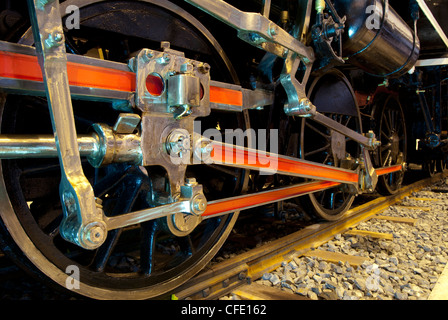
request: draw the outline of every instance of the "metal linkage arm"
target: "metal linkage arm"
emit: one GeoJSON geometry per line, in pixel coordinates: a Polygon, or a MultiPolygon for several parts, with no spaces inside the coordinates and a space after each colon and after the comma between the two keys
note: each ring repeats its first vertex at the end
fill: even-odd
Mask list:
{"type": "Polygon", "coordinates": [[[102,210],[97,207],[93,190],[82,169],[79,152],[67,72],[67,61],[64,42],[64,36],[59,8],[59,1],[28,0],[28,4],[39,64],[41,66],[56,143],[62,176],[60,186],[60,194],[64,216],[61,226],[61,235],[67,240],[88,249],[95,248],[102,244],[105,239],[106,231],[105,225],[102,221],[102,210]]]}
{"type": "MultiPolygon", "coordinates": [[[[151,220],[169,216],[179,213],[193,217],[196,224],[202,219],[206,219],[236,211],[247,209],[316,192],[346,184],[361,189],[366,175],[361,172],[337,168],[271,153],[217,142],[213,141],[204,147],[200,143],[193,153],[197,156],[204,156],[204,162],[237,167],[306,178],[320,180],[257,193],[213,201],[208,203],[202,193],[201,188],[191,187],[187,185],[182,187],[182,194],[179,201],[113,217],[102,216],[107,231],[151,220]]],[[[49,136],[29,136],[23,137],[11,135],[7,136],[0,136],[0,158],[19,158],[52,157],[57,156],[54,138],[49,136]],[[15,152],[23,152],[16,156],[15,152]]],[[[97,158],[96,151],[102,148],[98,139],[93,136],[80,136],[78,140],[80,152],[83,156],[97,158]]],[[[393,166],[375,169],[375,174],[379,176],[402,170],[402,164],[393,166]]],[[[139,162],[138,152],[132,151],[133,156],[125,157],[139,162]]],[[[102,229],[96,229],[97,233],[101,233],[102,229]]],[[[114,155],[117,150],[110,150],[114,155]]],[[[121,138],[124,142],[129,138],[121,138]]]]}
{"type": "MultiPolygon", "coordinates": [[[[223,22],[238,30],[238,36],[245,41],[262,49],[282,57],[290,50],[299,55],[308,62],[313,62],[315,58],[313,49],[306,46],[283,29],[267,18],[268,8],[264,6],[264,15],[258,13],[248,12],[244,12],[221,0],[207,1],[209,0],[185,0],[188,2],[208,13],[223,22]]],[[[271,3],[268,0],[267,4],[271,3]]]]}

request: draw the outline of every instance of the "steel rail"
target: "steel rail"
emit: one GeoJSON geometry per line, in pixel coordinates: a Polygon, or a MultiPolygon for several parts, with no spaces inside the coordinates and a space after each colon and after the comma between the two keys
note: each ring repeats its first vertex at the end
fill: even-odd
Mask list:
{"type": "Polygon", "coordinates": [[[227,294],[240,287],[258,279],[266,272],[271,272],[280,266],[283,261],[290,260],[295,256],[300,256],[318,247],[332,239],[337,234],[343,233],[382,212],[392,205],[397,203],[407,196],[448,176],[448,171],[434,176],[401,188],[396,194],[390,196],[378,198],[348,211],[343,219],[336,222],[328,222],[311,225],[291,234],[217,264],[206,267],[204,271],[170,293],[171,298],[182,300],[187,299],[191,300],[216,299],[227,294]]]}

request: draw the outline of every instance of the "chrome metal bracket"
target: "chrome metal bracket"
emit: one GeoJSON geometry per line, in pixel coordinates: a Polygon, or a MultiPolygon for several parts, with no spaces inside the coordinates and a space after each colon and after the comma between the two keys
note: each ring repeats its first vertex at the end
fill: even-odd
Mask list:
{"type": "Polygon", "coordinates": [[[97,205],[92,187],[83,172],[80,159],[69,85],[67,74],[67,61],[62,23],[59,8],[59,0],[28,0],[28,4],[38,60],[42,71],[58,154],[62,177],[59,190],[64,214],[60,227],[60,231],[63,238],[80,246],[87,249],[96,248],[102,244],[106,237],[106,226],[103,220],[102,207],[97,205]]]}
{"type": "Polygon", "coordinates": [[[286,92],[288,99],[288,103],[284,106],[284,110],[287,115],[299,116],[304,117],[308,117],[316,111],[316,107],[308,100],[306,93],[306,87],[312,68],[313,63],[311,62],[304,63],[302,58],[295,53],[289,52],[285,60],[284,68],[280,77],[280,81],[286,92]],[[302,73],[303,75],[299,81],[296,76],[299,68],[303,68],[302,73]]]}
{"type": "Polygon", "coordinates": [[[162,51],[157,51],[148,49],[144,49],[139,52],[136,57],[130,59],[128,64],[130,69],[136,73],[136,85],[135,104],[138,109],[145,113],[147,112],[163,114],[171,114],[174,120],[179,120],[189,116],[196,117],[210,115],[210,99],[209,95],[210,81],[210,66],[205,63],[185,58],[184,53],[170,49],[170,42],[161,42],[162,51]]]}
{"type": "Polygon", "coordinates": [[[312,48],[306,46],[272,21],[268,19],[269,6],[270,1],[266,2],[263,8],[263,14],[251,12],[244,12],[221,0],[207,1],[209,0],[185,0],[221,21],[236,29],[240,38],[245,41],[261,49],[274,54],[280,57],[284,58],[287,52],[291,51],[299,55],[307,62],[314,62],[314,52],[312,48]]]}
{"type": "Polygon", "coordinates": [[[372,163],[370,156],[369,149],[362,147],[362,159],[363,164],[362,169],[360,173],[360,180],[359,184],[361,190],[370,192],[374,191],[378,182],[378,174],[375,169],[372,163]]]}
{"type": "Polygon", "coordinates": [[[310,113],[303,102],[306,97],[305,87],[307,83],[315,58],[315,54],[313,48],[306,45],[270,20],[268,19],[270,6],[270,1],[265,2],[263,8],[263,14],[251,12],[244,12],[221,0],[210,1],[204,0],[185,0],[208,13],[219,20],[238,30],[238,37],[254,46],[285,59],[285,66],[280,79],[281,82],[286,91],[288,98],[287,115],[291,112],[298,113],[303,116],[310,113]],[[303,73],[303,77],[299,80],[295,77],[299,67],[304,68],[303,73]]]}
{"type": "Polygon", "coordinates": [[[160,165],[166,169],[170,182],[172,194],[179,193],[184,183],[186,168],[190,162],[194,123],[195,117],[204,117],[209,115],[211,111],[210,104],[210,66],[205,63],[185,58],[184,53],[171,49],[169,42],[161,42],[162,51],[143,49],[133,58],[129,62],[130,69],[136,73],[136,107],[142,111],[142,131],[141,136],[142,166],[160,165]]]}

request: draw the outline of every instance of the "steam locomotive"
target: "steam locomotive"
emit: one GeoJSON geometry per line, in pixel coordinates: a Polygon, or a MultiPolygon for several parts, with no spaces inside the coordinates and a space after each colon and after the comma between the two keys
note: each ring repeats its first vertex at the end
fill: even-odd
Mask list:
{"type": "Polygon", "coordinates": [[[144,299],[161,297],[194,276],[217,254],[239,216],[247,209],[296,200],[315,218],[334,221],[343,218],[358,194],[378,191],[383,194],[397,193],[407,169],[420,168],[433,174],[446,168],[447,134],[447,26],[442,18],[448,9],[447,1],[399,0],[184,0],[65,0],[5,1],[0,4],[0,160],[0,240],[2,251],[29,272],[52,285],[93,299],[144,299]]]}

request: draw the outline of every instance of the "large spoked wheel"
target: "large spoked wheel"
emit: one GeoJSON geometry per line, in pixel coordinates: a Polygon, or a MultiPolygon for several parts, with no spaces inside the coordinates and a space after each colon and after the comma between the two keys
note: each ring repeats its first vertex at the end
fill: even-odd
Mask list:
{"type": "MultiPolygon", "coordinates": [[[[375,99],[374,105],[375,109],[374,116],[377,126],[376,132],[377,136],[381,143],[375,158],[375,164],[378,168],[400,164],[404,164],[406,160],[407,148],[407,136],[405,118],[403,111],[398,98],[392,95],[383,95],[375,99]]],[[[386,195],[390,195],[396,193],[401,186],[404,175],[404,171],[398,171],[396,172],[381,176],[379,178],[377,187],[379,192],[386,195]]]]}
{"type": "MultiPolygon", "coordinates": [[[[23,159],[19,160],[2,160],[0,171],[0,239],[3,251],[9,254],[17,263],[41,279],[60,288],[66,288],[84,296],[97,299],[143,299],[159,297],[182,284],[202,269],[219,250],[236,221],[237,213],[203,221],[187,236],[177,236],[170,232],[165,218],[109,232],[105,243],[97,250],[85,250],[63,240],[59,233],[59,225],[62,218],[62,211],[59,196],[60,169],[57,159],[23,159]],[[66,277],[74,271],[79,270],[79,286],[73,285],[66,277]]],[[[180,50],[187,47],[186,57],[208,62],[217,71],[224,81],[236,80],[228,62],[213,37],[197,20],[182,9],[167,1],[79,1],[64,1],[65,5],[74,4],[81,8],[81,29],[67,32],[66,37],[69,51],[82,54],[101,51],[111,59],[125,62],[129,53],[144,47],[156,49],[162,40],[171,41],[172,47],[180,50]],[[138,18],[145,30],[129,27],[129,22],[138,18]]],[[[83,169],[94,189],[96,197],[101,198],[105,214],[111,216],[147,208],[151,203],[153,187],[164,180],[164,172],[157,168],[117,164],[98,169],[92,168],[87,161],[83,161],[83,169]]],[[[51,123],[46,100],[42,98],[10,95],[0,97],[1,107],[1,134],[52,134],[51,123]]],[[[240,194],[247,184],[247,173],[241,169],[223,170],[212,166],[198,165],[187,171],[187,176],[194,177],[203,185],[205,194],[208,200],[240,194]]],[[[86,133],[91,125],[98,122],[113,125],[119,113],[108,103],[74,101],[73,106],[78,134],[86,133]]],[[[202,121],[202,130],[219,127],[223,129],[246,128],[248,123],[246,114],[214,113],[202,121]]]]}
{"type": "MultiPolygon", "coordinates": [[[[342,72],[336,70],[332,70],[314,80],[309,89],[309,97],[319,112],[323,113],[342,124],[361,133],[361,119],[355,96],[350,84],[342,72]]],[[[301,129],[301,158],[307,160],[337,167],[343,166],[343,160],[358,158],[359,148],[357,143],[334,131],[309,119],[303,118],[301,129]]],[[[315,193],[303,198],[304,205],[311,210],[317,217],[330,221],[335,221],[343,217],[354,201],[355,196],[344,186],[341,186],[315,193]]]]}

